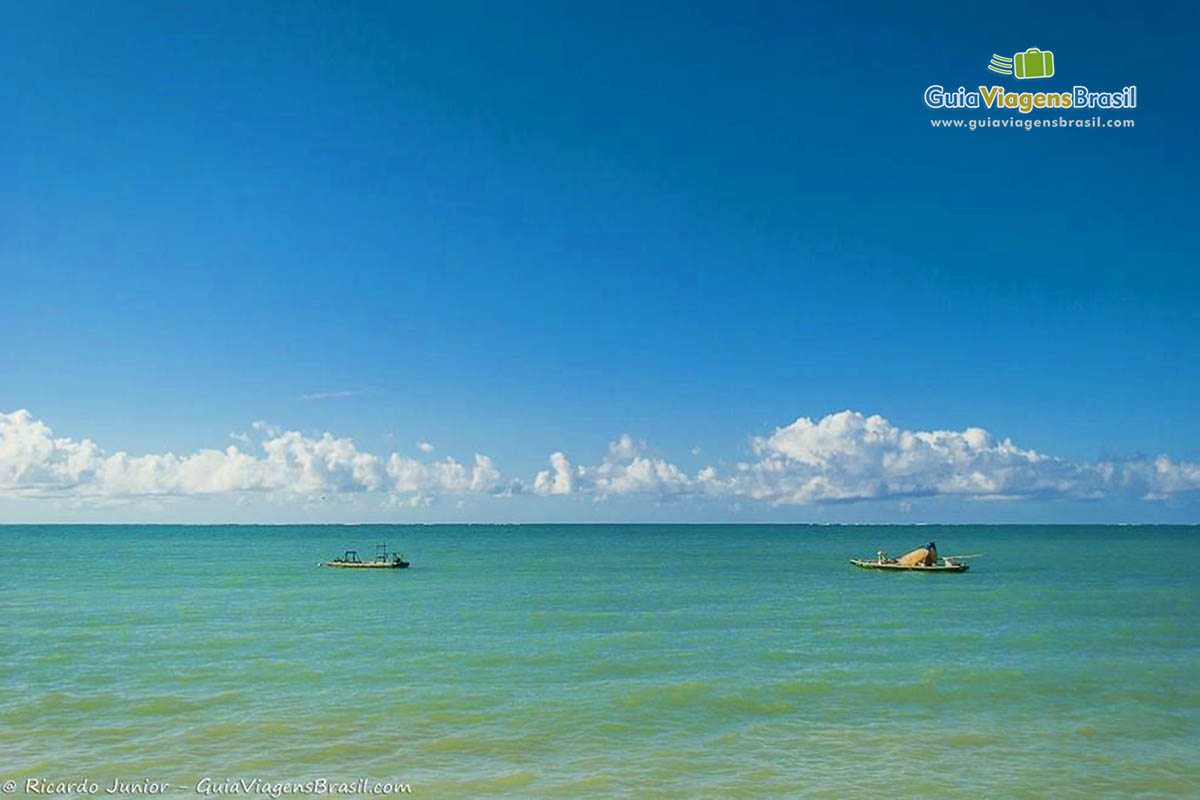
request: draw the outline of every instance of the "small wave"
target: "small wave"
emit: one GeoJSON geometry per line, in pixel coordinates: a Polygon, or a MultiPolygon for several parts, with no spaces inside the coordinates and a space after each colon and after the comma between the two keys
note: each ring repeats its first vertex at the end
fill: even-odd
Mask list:
{"type": "Polygon", "coordinates": [[[150,716],[184,714],[191,713],[199,710],[203,707],[203,703],[191,702],[168,696],[161,696],[148,699],[134,705],[131,710],[133,716],[150,716]]]}

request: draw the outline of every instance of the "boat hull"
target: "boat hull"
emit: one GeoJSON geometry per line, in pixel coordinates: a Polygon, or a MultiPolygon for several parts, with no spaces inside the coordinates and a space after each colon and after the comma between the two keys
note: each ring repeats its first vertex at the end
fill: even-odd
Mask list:
{"type": "Polygon", "coordinates": [[[326,562],[325,566],[334,568],[355,569],[401,569],[410,567],[408,562],[335,562],[326,562]]]}
{"type": "Polygon", "coordinates": [[[849,559],[850,563],[859,568],[892,571],[944,572],[962,573],[969,570],[969,566],[965,564],[939,565],[904,565],[897,563],[882,562],[858,559],[849,559]]]}

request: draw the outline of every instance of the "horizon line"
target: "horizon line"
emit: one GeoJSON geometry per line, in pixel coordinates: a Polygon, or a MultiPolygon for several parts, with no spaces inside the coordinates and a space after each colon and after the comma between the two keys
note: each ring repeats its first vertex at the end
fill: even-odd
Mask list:
{"type": "Polygon", "coordinates": [[[577,527],[626,526],[652,527],[683,526],[799,527],[1200,527],[1200,522],[859,522],[634,522],[199,522],[0,522],[0,528],[24,526],[155,527],[434,527],[461,526],[494,527],[543,527],[554,526],[577,527]]]}

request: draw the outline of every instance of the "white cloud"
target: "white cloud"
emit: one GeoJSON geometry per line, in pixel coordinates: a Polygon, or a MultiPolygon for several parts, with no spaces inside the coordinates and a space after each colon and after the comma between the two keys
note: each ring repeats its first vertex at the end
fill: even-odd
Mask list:
{"type": "Polygon", "coordinates": [[[570,463],[562,452],[554,452],[550,457],[551,470],[543,470],[538,472],[535,477],[533,488],[534,494],[545,495],[561,495],[570,494],[574,486],[574,482],[570,463]]]}
{"type": "Polygon", "coordinates": [[[756,462],[740,464],[726,484],[732,494],[779,504],[796,504],[944,495],[981,499],[1033,497],[1095,499],[1117,495],[1149,496],[1159,493],[1172,494],[1200,490],[1200,469],[1194,464],[1173,462],[1167,459],[1114,462],[1070,462],[1016,446],[1008,439],[997,441],[984,429],[913,431],[900,429],[881,416],[845,411],[814,421],[803,417],[767,436],[752,440],[756,462]]]}
{"type": "Polygon", "coordinates": [[[644,442],[635,442],[629,434],[624,434],[617,440],[610,443],[606,457],[597,467],[579,469],[582,485],[599,496],[613,496],[637,494],[655,495],[662,498],[681,496],[695,492],[698,486],[697,480],[666,460],[646,455],[644,442]]]}
{"type": "Polygon", "coordinates": [[[365,394],[363,390],[339,390],[331,391],[319,392],[301,395],[300,399],[304,401],[313,401],[344,398],[358,396],[365,394]]]}
{"type": "Polygon", "coordinates": [[[634,440],[629,434],[622,434],[617,440],[610,442],[606,455],[597,466],[573,466],[562,452],[553,453],[550,458],[551,470],[540,471],[535,477],[533,489],[535,493],[545,495],[578,493],[600,498],[627,495],[648,495],[663,499],[678,497],[705,491],[711,484],[711,469],[693,477],[665,459],[646,455],[646,443],[634,440]]]}
{"type": "Polygon", "coordinates": [[[56,439],[47,425],[23,409],[7,414],[0,414],[0,488],[16,492],[31,492],[71,488],[90,478],[99,450],[90,439],[77,442],[67,439],[56,439]]]}
{"type": "Polygon", "coordinates": [[[477,454],[469,467],[449,458],[426,465],[393,453],[388,460],[357,448],[352,440],[325,433],[316,438],[257,422],[252,426],[269,437],[260,442],[261,456],[231,445],[223,450],[201,450],[183,457],[170,453],[133,456],[121,451],[108,455],[89,439],[78,441],[54,437],[49,426],[23,410],[0,415],[0,495],[70,495],[95,498],[129,496],[194,495],[257,491],[307,496],[377,492],[427,498],[443,494],[494,493],[502,486],[502,475],[488,456],[477,454]]]}
{"type": "Polygon", "coordinates": [[[428,454],[434,452],[435,448],[431,443],[423,441],[417,443],[417,449],[424,453],[428,454]]]}
{"type": "Polygon", "coordinates": [[[725,476],[710,465],[692,475],[666,460],[645,454],[645,445],[626,434],[610,444],[607,454],[597,466],[572,465],[562,452],[551,456],[553,471],[539,472],[533,488],[539,494],[587,493],[596,497],[643,495],[663,499],[690,496],[757,501],[777,505],[815,504],[932,496],[949,496],[975,500],[1137,497],[1151,500],[1200,491],[1200,464],[1174,461],[1164,456],[1150,460],[1071,462],[1017,446],[1007,439],[997,441],[984,429],[913,431],[900,429],[881,416],[845,411],[815,421],[803,417],[767,436],[750,440],[755,459],[738,465],[725,476]]]}

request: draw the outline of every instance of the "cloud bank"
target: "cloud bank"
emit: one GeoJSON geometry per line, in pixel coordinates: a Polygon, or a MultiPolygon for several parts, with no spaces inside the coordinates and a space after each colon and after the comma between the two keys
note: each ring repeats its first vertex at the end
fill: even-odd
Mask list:
{"type": "Polygon", "coordinates": [[[432,446],[421,444],[421,460],[394,452],[385,456],[359,449],[351,439],[286,431],[260,421],[252,423],[257,442],[248,435],[234,434],[235,445],[180,455],[107,452],[90,439],[57,438],[49,426],[25,410],[0,414],[0,497],[63,498],[96,503],[130,498],[250,493],[313,498],[335,495],[378,495],[385,503],[422,505],[443,496],[482,496],[579,497],[600,501],[621,497],[639,497],[662,501],[720,500],[778,505],[807,505],[940,496],[976,500],[1141,498],[1155,501],[1200,492],[1200,464],[1165,457],[1082,462],[1060,459],[995,438],[984,429],[913,431],[901,429],[881,416],[845,411],[816,420],[802,417],[768,435],[749,439],[748,458],[728,468],[707,467],[688,473],[626,433],[612,442],[597,464],[573,464],[564,452],[554,452],[530,481],[506,477],[490,457],[476,452],[472,460],[432,459],[432,446]]]}
{"type": "MultiPolygon", "coordinates": [[[[316,438],[257,422],[252,427],[265,436],[258,454],[231,445],[222,450],[208,449],[182,456],[172,453],[132,456],[124,452],[106,453],[90,439],[76,440],[55,437],[49,427],[25,410],[0,415],[0,494],[31,497],[66,496],[95,499],[168,495],[207,495],[241,492],[264,492],[303,496],[373,492],[418,499],[445,494],[500,492],[501,476],[489,457],[477,453],[469,466],[450,458],[423,462],[394,452],[386,458],[358,449],[352,440],[325,433],[316,438]]],[[[249,445],[249,437],[238,435],[238,442],[249,445]]]]}
{"type": "Polygon", "coordinates": [[[984,429],[913,431],[900,429],[881,416],[845,411],[827,416],[816,422],[803,417],[767,436],[752,440],[756,461],[739,464],[727,487],[736,495],[787,505],[946,495],[985,500],[1029,497],[1095,499],[1118,495],[1151,499],[1200,490],[1200,464],[1176,462],[1164,456],[1151,460],[1072,462],[1019,447],[1007,439],[998,441],[984,429]]]}

